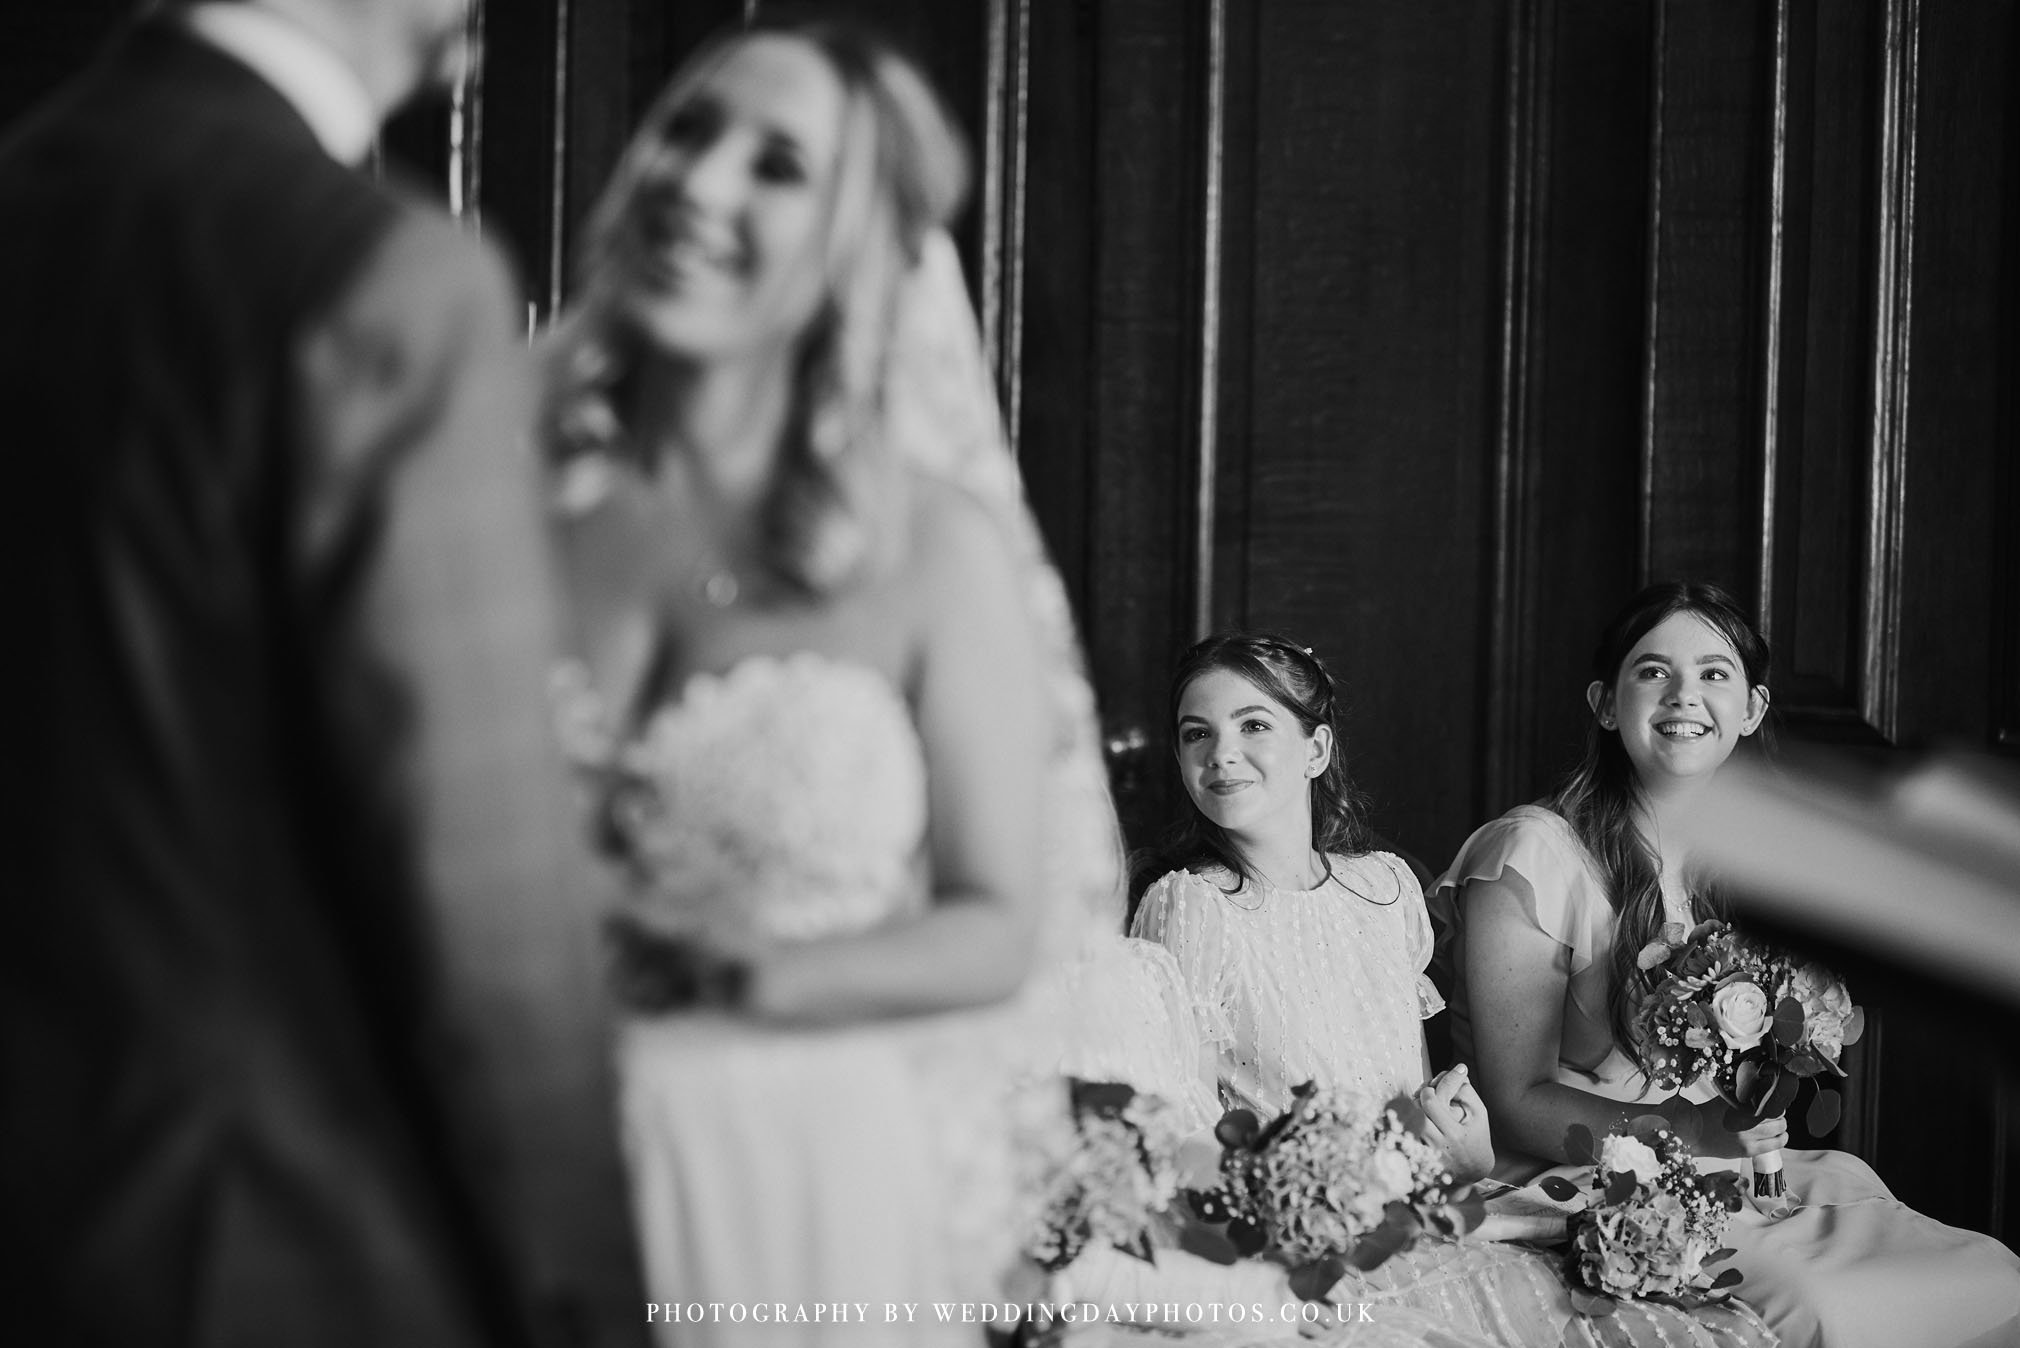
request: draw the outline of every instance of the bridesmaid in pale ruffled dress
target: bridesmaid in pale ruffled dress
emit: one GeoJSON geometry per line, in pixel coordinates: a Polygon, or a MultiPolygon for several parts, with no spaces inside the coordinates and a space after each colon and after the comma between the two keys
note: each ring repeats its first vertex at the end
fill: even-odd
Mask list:
{"type": "MultiPolygon", "coordinates": [[[[1664,1099],[1640,1068],[1628,1029],[1635,999],[1648,985],[1635,956],[1666,921],[1694,922],[1715,914],[1714,897],[1695,885],[1680,847],[1662,842],[1742,739],[1759,731],[1768,710],[1768,650],[1730,596],[1707,584],[1667,583],[1640,592],[1609,624],[1596,651],[1586,758],[1545,805],[1523,805],[1476,831],[1436,888],[1435,901],[1450,907],[1458,927],[1454,1038],[1495,1115],[1499,1178],[1522,1180],[1566,1159],[1564,1138],[1574,1122],[1600,1133],[1627,1114],[1658,1110],[1699,1139],[1699,1155],[1727,1165],[1781,1148],[1788,1131],[1780,1118],[1736,1133],[1725,1126],[1725,1106],[1705,1089],[1664,1099]]],[[[1834,1150],[1787,1153],[1787,1182],[1799,1206],[1788,1216],[1743,1211],[1726,1243],[1737,1248],[1742,1294],[1793,1348],[1980,1348],[2020,1343],[2020,1258],[1990,1238],[1943,1225],[1900,1204],[1864,1162],[1834,1150]]]]}

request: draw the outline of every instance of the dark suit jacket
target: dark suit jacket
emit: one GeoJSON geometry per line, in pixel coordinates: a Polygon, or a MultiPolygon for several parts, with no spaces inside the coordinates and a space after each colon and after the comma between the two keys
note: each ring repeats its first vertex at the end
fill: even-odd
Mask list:
{"type": "Polygon", "coordinates": [[[60,1321],[53,1344],[459,1345],[632,1336],[642,1322],[610,1119],[591,924],[597,881],[579,860],[566,785],[549,755],[544,687],[554,628],[516,311],[502,266],[444,219],[329,161],[292,107],[251,71],[159,21],[141,24],[0,150],[0,443],[15,474],[4,513],[20,566],[7,585],[15,682],[0,985],[0,1219],[10,1242],[11,1324],[60,1321]]]}

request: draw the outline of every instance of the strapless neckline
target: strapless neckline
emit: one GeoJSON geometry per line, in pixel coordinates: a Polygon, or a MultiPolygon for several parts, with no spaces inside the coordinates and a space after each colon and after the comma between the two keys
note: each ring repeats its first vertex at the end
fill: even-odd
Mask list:
{"type": "Polygon", "coordinates": [[[644,714],[631,738],[643,738],[662,718],[683,716],[695,708],[719,707],[723,699],[743,696],[743,689],[794,677],[837,678],[853,684],[902,714],[909,724],[911,707],[895,680],[867,661],[806,649],[782,653],[756,652],[740,656],[721,669],[695,669],[680,680],[673,693],[644,714]]]}
{"type": "Polygon", "coordinates": [[[925,751],[905,696],[892,679],[866,662],[809,651],[745,655],[722,670],[697,670],[621,737],[598,725],[592,696],[571,712],[562,700],[571,756],[592,772],[612,846],[628,861],[639,884],[635,899],[670,920],[779,939],[805,939],[863,929],[923,907],[929,896],[924,860],[928,805],[925,751]]]}

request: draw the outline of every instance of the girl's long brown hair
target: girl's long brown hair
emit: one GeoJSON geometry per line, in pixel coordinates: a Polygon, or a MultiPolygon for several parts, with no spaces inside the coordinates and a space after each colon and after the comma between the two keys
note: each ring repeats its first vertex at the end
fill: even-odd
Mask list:
{"type": "MultiPolygon", "coordinates": [[[[1638,953],[1661,929],[1664,914],[1658,855],[1638,822],[1645,793],[1617,730],[1605,729],[1595,715],[1588,723],[1584,756],[1545,803],[1568,821],[1597,864],[1616,918],[1609,963],[1608,1015],[1615,1042],[1646,1068],[1633,1027],[1636,1007],[1653,985],[1653,975],[1638,968],[1638,953]]],[[[1634,596],[1607,624],[1594,651],[1591,677],[1613,690],[1624,663],[1642,637],[1672,615],[1685,612],[1699,618],[1731,644],[1743,664],[1748,688],[1768,686],[1771,651],[1735,599],[1721,588],[1704,582],[1670,581],[1650,585],[1634,596]]],[[[1722,914],[1723,904],[1711,889],[1694,884],[1691,898],[1695,921],[1722,914]]]]}

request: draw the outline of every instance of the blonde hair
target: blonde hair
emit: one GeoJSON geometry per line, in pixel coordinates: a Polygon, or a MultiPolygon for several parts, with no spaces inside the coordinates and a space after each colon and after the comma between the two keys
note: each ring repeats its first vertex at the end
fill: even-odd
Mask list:
{"type": "Polygon", "coordinates": [[[845,91],[834,195],[823,248],[823,297],[801,341],[784,452],[765,507],[762,556],[779,579],[816,594],[830,591],[856,576],[884,529],[893,469],[881,432],[884,373],[900,289],[930,231],[946,226],[966,198],[968,158],[948,114],[925,77],[890,45],[856,25],[819,21],[733,31],[712,39],[673,77],[646,115],[588,221],[576,259],[577,305],[550,340],[546,441],[557,460],[588,454],[630,457],[650,470],[656,450],[628,436],[621,412],[642,339],[623,314],[614,246],[666,128],[730,56],[752,41],[782,35],[805,41],[827,60],[845,91]]]}

